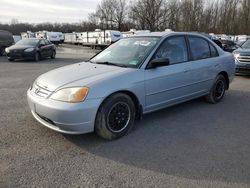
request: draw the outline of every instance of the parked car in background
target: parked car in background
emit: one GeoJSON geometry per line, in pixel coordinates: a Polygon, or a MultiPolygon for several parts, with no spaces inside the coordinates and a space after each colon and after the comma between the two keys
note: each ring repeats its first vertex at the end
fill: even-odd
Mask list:
{"type": "Polygon", "coordinates": [[[56,54],[56,48],[54,44],[53,44],[49,41],[45,39],[30,38],[28,39],[23,39],[17,42],[16,44],[9,47],[5,49],[7,56],[9,61],[13,61],[19,59],[28,59],[38,61],[43,58],[50,57],[53,59],[55,58],[56,54]]]}
{"type": "Polygon", "coordinates": [[[10,46],[14,44],[14,41],[12,33],[11,33],[7,31],[0,30],[0,56],[5,54],[5,48],[10,46]]]}
{"type": "Polygon", "coordinates": [[[94,48],[98,47],[100,48],[104,48],[122,38],[122,34],[120,31],[110,30],[104,30],[96,29],[95,31],[81,32],[65,33],[65,38],[64,42],[66,43],[78,45],[88,46],[94,48]]]}
{"type": "Polygon", "coordinates": [[[244,43],[242,44],[240,48],[239,48],[233,52],[235,58],[236,68],[236,73],[239,74],[246,75],[250,75],[250,39],[249,39],[244,43]]]}
{"type": "Polygon", "coordinates": [[[228,40],[220,39],[220,41],[222,44],[222,48],[224,51],[231,52],[231,53],[239,47],[239,45],[238,45],[232,41],[230,40],[228,40]]]}
{"type": "Polygon", "coordinates": [[[141,115],[199,97],[205,97],[208,102],[213,103],[217,103],[221,101],[233,78],[235,73],[235,64],[233,55],[225,52],[207,38],[197,34],[170,32],[159,32],[125,38],[121,39],[104,50],[92,58],[87,62],[78,63],[50,71],[38,77],[27,92],[28,103],[34,118],[46,127],[59,132],[69,134],[78,134],[90,132],[95,132],[100,136],[106,139],[115,139],[125,135],[130,131],[133,126],[135,119],[141,117],[141,115]]]}
{"type": "Polygon", "coordinates": [[[223,49],[223,46],[221,41],[217,39],[212,39],[213,42],[216,43],[219,47],[223,49]]]}

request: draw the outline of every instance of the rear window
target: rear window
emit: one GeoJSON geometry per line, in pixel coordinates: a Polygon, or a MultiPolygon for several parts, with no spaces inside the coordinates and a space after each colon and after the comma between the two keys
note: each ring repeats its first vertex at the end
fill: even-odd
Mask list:
{"type": "Polygon", "coordinates": [[[188,37],[189,39],[190,46],[192,57],[192,59],[195,60],[210,58],[211,57],[210,52],[210,48],[208,43],[205,39],[198,37],[194,36],[190,36],[188,37]]]}
{"type": "Polygon", "coordinates": [[[217,57],[219,55],[217,50],[210,42],[209,44],[211,53],[211,57],[217,57]]]}

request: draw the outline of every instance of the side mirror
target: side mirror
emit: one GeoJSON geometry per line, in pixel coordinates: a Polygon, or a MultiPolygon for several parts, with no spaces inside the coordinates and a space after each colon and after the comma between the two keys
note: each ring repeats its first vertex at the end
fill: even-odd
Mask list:
{"type": "Polygon", "coordinates": [[[39,48],[44,47],[42,46],[46,46],[43,44],[39,44],[39,48]]]}
{"type": "Polygon", "coordinates": [[[170,63],[169,64],[169,59],[167,58],[158,58],[160,59],[155,59],[149,62],[148,66],[146,67],[149,69],[151,69],[164,66],[168,66],[170,63]]]}

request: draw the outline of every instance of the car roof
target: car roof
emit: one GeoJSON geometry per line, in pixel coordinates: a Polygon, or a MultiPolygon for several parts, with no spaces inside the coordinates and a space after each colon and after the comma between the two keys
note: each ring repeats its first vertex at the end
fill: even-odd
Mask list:
{"type": "Polygon", "coordinates": [[[24,38],[21,40],[41,40],[43,39],[37,38],[24,38]]]}
{"type": "Polygon", "coordinates": [[[135,37],[139,36],[138,37],[142,36],[147,37],[159,37],[164,38],[168,36],[179,35],[186,35],[197,36],[209,39],[208,37],[207,37],[202,34],[201,34],[194,32],[177,32],[171,31],[169,32],[157,32],[145,33],[133,36],[131,37],[135,37]]]}

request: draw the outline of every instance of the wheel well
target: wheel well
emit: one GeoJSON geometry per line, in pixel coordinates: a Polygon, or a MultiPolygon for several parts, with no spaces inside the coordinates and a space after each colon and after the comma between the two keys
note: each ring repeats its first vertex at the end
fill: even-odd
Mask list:
{"type": "Polygon", "coordinates": [[[111,96],[116,94],[121,93],[128,95],[132,100],[134,103],[136,110],[136,117],[137,119],[141,119],[142,115],[142,107],[136,95],[130,91],[125,90],[121,90],[111,94],[104,99],[99,107],[100,108],[103,103],[111,96]]]}
{"type": "Polygon", "coordinates": [[[227,72],[223,71],[219,73],[219,75],[223,75],[225,77],[227,84],[227,89],[229,89],[229,78],[227,72]]]}

